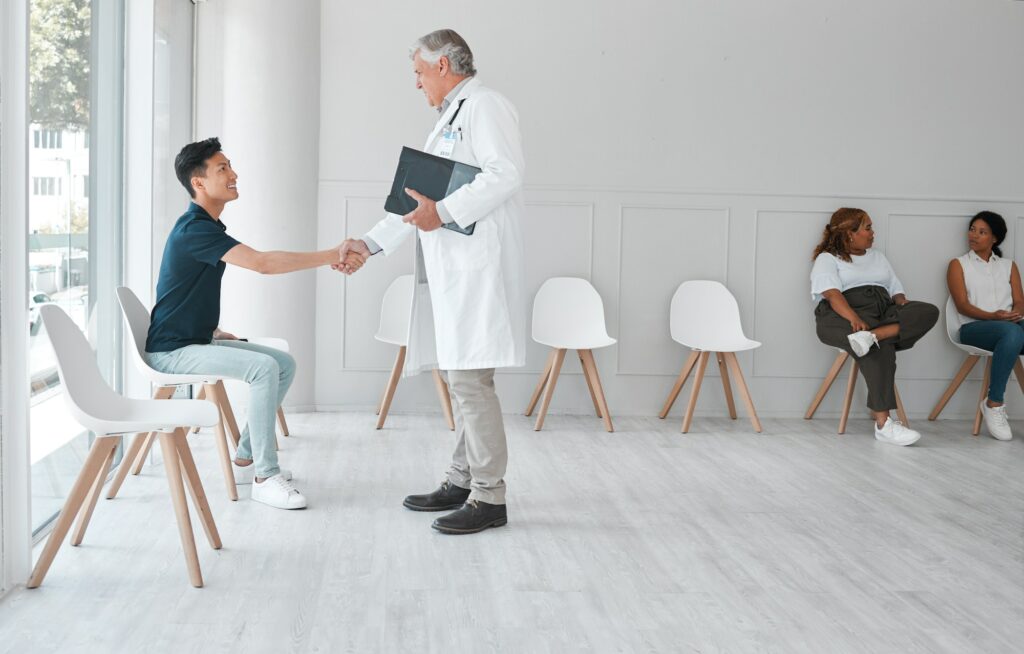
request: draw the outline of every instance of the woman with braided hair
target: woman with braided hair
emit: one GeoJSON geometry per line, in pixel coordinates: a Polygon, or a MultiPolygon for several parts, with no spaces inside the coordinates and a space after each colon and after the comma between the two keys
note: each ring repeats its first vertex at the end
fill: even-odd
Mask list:
{"type": "Polygon", "coordinates": [[[856,358],[868,388],[867,404],[875,420],[875,438],[884,443],[905,446],[918,441],[920,434],[890,417],[890,412],[897,407],[895,391],[896,352],[910,348],[935,325],[940,312],[934,305],[907,299],[902,285],[884,254],[872,249],[874,235],[871,217],[861,209],[841,208],[833,214],[814,253],[814,263],[811,273],[811,295],[817,303],[815,313],[818,337],[823,343],[849,352],[856,358]]]}

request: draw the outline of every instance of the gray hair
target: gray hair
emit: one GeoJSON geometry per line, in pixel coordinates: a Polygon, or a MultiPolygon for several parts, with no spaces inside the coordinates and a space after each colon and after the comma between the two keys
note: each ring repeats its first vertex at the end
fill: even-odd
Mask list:
{"type": "Polygon", "coordinates": [[[452,72],[458,75],[472,76],[477,74],[473,60],[473,55],[467,43],[458,33],[450,29],[441,29],[430,33],[418,39],[410,49],[410,59],[415,58],[417,52],[424,61],[431,64],[436,64],[442,56],[447,57],[450,63],[452,72]]]}

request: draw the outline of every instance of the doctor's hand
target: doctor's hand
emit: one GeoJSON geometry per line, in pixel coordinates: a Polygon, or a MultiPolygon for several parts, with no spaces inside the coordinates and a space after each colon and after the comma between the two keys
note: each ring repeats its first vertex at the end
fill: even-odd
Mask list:
{"type": "Polygon", "coordinates": [[[330,265],[332,269],[349,275],[357,271],[365,262],[371,254],[364,241],[360,239],[347,239],[338,247],[339,258],[338,262],[330,265]]]}
{"type": "Polygon", "coordinates": [[[443,223],[436,209],[436,202],[412,189],[404,188],[406,194],[416,200],[418,204],[417,208],[403,217],[403,222],[413,225],[421,230],[426,232],[433,231],[441,227],[443,223]]]}

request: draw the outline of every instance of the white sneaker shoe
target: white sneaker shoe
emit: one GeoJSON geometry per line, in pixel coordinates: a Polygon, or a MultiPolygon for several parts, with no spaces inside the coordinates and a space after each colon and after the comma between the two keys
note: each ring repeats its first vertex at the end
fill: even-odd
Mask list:
{"type": "Polygon", "coordinates": [[[877,337],[873,332],[867,331],[859,331],[849,335],[848,338],[852,349],[857,357],[862,357],[868,353],[872,346],[878,345],[877,337]]]}
{"type": "Polygon", "coordinates": [[[292,485],[291,481],[287,480],[279,473],[259,483],[252,483],[251,499],[268,505],[277,508],[290,510],[306,508],[307,504],[306,498],[292,485]]]}
{"type": "Polygon", "coordinates": [[[981,400],[981,408],[986,428],[991,437],[1001,441],[1010,441],[1013,437],[1011,429],[1008,422],[1005,405],[994,407],[989,407],[986,400],[981,400]]]}
{"type": "MultiPolygon", "coordinates": [[[[255,474],[254,475],[255,467],[253,463],[247,466],[239,466],[232,461],[232,464],[236,485],[247,485],[253,483],[255,474]]],[[[281,468],[278,473],[288,481],[292,480],[292,472],[288,470],[281,468]]]]}
{"type": "Polygon", "coordinates": [[[884,443],[900,446],[906,446],[911,445],[919,440],[921,436],[920,433],[905,426],[899,421],[888,418],[882,428],[875,427],[875,438],[884,443]]]}

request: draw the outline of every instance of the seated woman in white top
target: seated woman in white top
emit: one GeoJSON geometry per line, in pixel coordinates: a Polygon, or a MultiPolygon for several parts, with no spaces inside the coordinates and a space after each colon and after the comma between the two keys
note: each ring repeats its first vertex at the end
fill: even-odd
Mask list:
{"type": "Polygon", "coordinates": [[[991,436],[999,440],[1011,440],[1012,434],[1005,411],[1004,394],[1010,373],[1024,350],[1024,294],[1018,269],[1013,261],[1002,258],[999,246],[1007,235],[1007,224],[999,214],[984,211],[974,216],[969,223],[968,238],[969,252],[949,262],[947,284],[958,313],[960,326],[959,335],[962,343],[993,352],[987,397],[981,404],[987,430],[991,436]]]}
{"type": "Polygon", "coordinates": [[[875,436],[879,441],[896,445],[909,445],[920,439],[920,434],[891,418],[890,411],[897,407],[895,388],[896,352],[910,348],[936,324],[940,312],[935,306],[927,303],[907,300],[902,284],[884,255],[871,249],[874,238],[871,217],[861,209],[841,208],[834,213],[814,253],[814,263],[811,273],[811,294],[817,305],[815,311],[818,338],[824,343],[855,355],[868,387],[867,405],[875,419],[875,436]]]}

